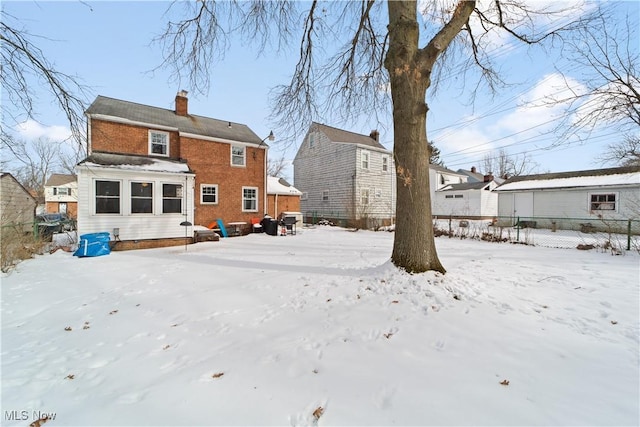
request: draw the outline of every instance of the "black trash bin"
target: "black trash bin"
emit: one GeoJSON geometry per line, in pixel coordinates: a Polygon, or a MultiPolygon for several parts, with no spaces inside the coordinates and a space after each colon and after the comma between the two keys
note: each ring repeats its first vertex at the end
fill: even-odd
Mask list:
{"type": "Polygon", "coordinates": [[[261,222],[262,227],[265,233],[269,235],[275,236],[277,235],[278,227],[278,221],[270,217],[265,217],[261,222]]]}

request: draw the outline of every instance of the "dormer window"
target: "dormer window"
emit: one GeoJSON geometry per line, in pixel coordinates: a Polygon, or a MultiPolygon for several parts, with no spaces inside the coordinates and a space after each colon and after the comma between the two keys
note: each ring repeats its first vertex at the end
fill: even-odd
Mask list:
{"type": "Polygon", "coordinates": [[[150,130],[149,133],[149,154],[168,157],[169,155],[169,133],[165,132],[150,130]]]}

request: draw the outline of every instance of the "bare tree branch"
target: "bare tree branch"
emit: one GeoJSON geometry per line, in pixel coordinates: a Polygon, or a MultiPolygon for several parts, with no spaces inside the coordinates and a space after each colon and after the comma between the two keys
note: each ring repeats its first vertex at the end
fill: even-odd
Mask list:
{"type": "MultiPolygon", "coordinates": [[[[3,21],[0,22],[1,68],[0,79],[7,103],[3,101],[2,112],[5,117],[11,117],[11,121],[16,124],[30,119],[37,120],[37,113],[35,109],[35,100],[41,96],[35,84],[40,81],[54,97],[57,104],[65,115],[67,119],[73,139],[77,142],[79,147],[84,147],[84,119],[83,115],[89,88],[81,83],[78,77],[63,73],[55,68],[47,59],[43,51],[30,40],[35,37],[22,28],[12,26],[6,21],[17,20],[14,16],[4,13],[3,21]]],[[[7,121],[3,121],[3,125],[0,129],[2,139],[7,138],[7,121]]]]}

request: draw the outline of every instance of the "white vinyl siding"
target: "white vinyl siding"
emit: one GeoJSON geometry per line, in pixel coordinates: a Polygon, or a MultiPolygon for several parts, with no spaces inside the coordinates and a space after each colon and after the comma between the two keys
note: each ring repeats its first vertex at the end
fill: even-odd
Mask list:
{"type": "Polygon", "coordinates": [[[174,238],[184,238],[186,232],[192,236],[192,228],[179,225],[185,220],[193,222],[193,175],[185,175],[172,173],[148,171],[128,171],[113,169],[78,166],[78,224],[78,235],[89,233],[106,232],[112,233],[114,228],[118,228],[120,240],[132,240],[174,238]],[[135,198],[131,191],[132,183],[150,183],[153,189],[152,213],[132,213],[132,202],[135,198]],[[112,184],[108,195],[103,191],[104,198],[116,199],[102,202],[108,206],[117,206],[119,214],[96,213],[96,181],[111,182],[120,190],[118,195],[114,194],[112,184]],[[180,212],[163,213],[163,204],[168,204],[169,210],[180,212]],[[167,183],[167,197],[163,197],[163,190],[167,183]],[[174,195],[181,194],[178,200],[170,195],[172,191],[174,195]]]}

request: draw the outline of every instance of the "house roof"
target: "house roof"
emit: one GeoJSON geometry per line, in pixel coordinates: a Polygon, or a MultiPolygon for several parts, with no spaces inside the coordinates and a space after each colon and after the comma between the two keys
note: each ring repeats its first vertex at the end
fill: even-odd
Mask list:
{"type": "Polygon", "coordinates": [[[633,185],[640,186],[640,166],[633,166],[631,167],[625,167],[553,173],[521,176],[517,176],[509,179],[495,189],[497,191],[509,191],[539,189],[550,188],[568,188],[633,185]]]}
{"type": "Polygon", "coordinates": [[[468,182],[466,183],[450,184],[437,191],[458,191],[469,190],[482,189],[491,183],[489,182],[468,182]]]}
{"type": "Polygon", "coordinates": [[[299,196],[303,193],[297,189],[290,184],[282,178],[275,177],[269,176],[267,183],[267,193],[275,195],[290,195],[299,196]]]}
{"type": "Polygon", "coordinates": [[[46,182],[45,186],[49,187],[53,187],[60,186],[78,181],[76,175],[66,174],[52,174],[46,182]]]}
{"type": "Polygon", "coordinates": [[[259,145],[266,145],[247,125],[191,114],[185,116],[177,115],[174,110],[149,106],[127,101],[110,98],[103,96],[98,96],[85,112],[86,116],[101,116],[106,119],[113,118],[128,121],[175,128],[180,132],[202,136],[236,141],[259,145]]]}
{"type": "Polygon", "coordinates": [[[466,176],[467,175],[448,169],[445,167],[435,164],[429,164],[429,168],[434,170],[438,172],[444,173],[452,175],[462,176],[466,176]]]}
{"type": "Polygon", "coordinates": [[[360,134],[313,122],[312,125],[315,129],[324,133],[332,142],[349,143],[363,145],[384,150],[388,150],[385,147],[369,135],[360,134]]]}
{"type": "Polygon", "coordinates": [[[469,171],[471,170],[459,169],[458,168],[457,173],[465,175],[472,179],[473,181],[480,182],[484,182],[484,175],[480,173],[469,171]]]}
{"type": "Polygon", "coordinates": [[[166,159],[160,159],[153,157],[96,152],[95,152],[77,165],[92,167],[90,166],[102,167],[125,170],[177,173],[192,173],[188,165],[184,162],[166,159]]]}

